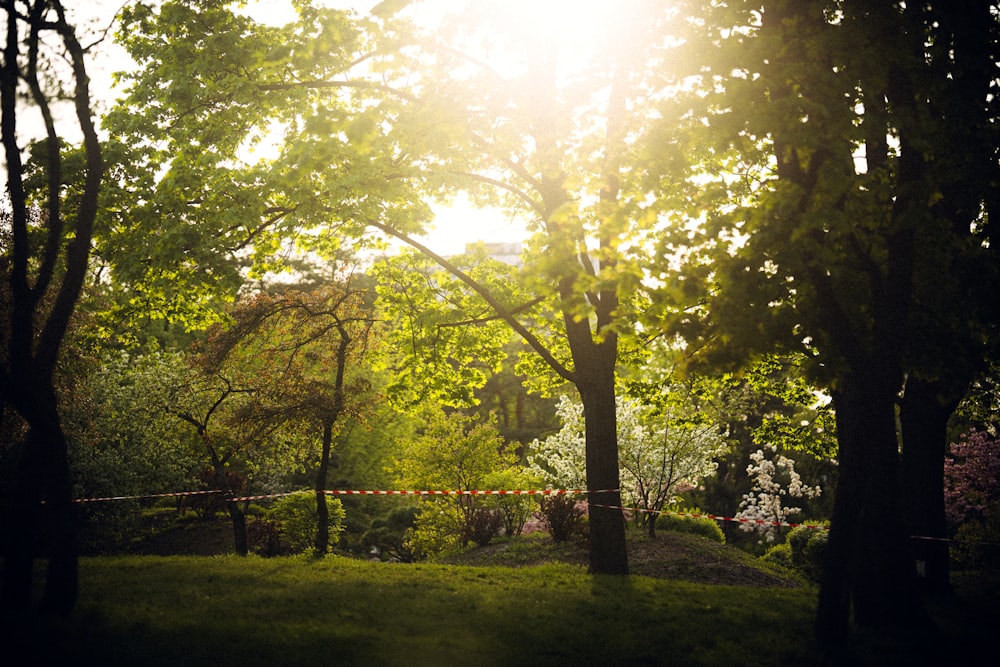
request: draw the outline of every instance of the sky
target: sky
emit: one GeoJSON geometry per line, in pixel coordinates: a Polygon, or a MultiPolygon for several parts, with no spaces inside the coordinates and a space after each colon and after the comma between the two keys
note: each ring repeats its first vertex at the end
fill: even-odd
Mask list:
{"type": "MultiPolygon", "coordinates": [[[[435,218],[433,228],[419,239],[439,254],[446,256],[463,252],[467,244],[481,241],[489,243],[507,243],[522,241],[526,235],[524,225],[505,212],[495,209],[478,209],[462,196],[448,205],[434,203],[435,218]]],[[[92,81],[92,93],[103,105],[110,105],[114,94],[112,90],[112,72],[123,69],[129,60],[124,51],[112,43],[109,35],[96,51],[90,70],[92,81]]],[[[125,0],[97,0],[76,5],[78,28],[86,28],[98,34],[106,29],[125,0]]],[[[246,11],[257,20],[282,24],[294,18],[289,0],[257,0],[248,3],[246,11]]],[[[379,0],[329,0],[328,5],[353,9],[359,13],[366,13],[379,0]]]]}

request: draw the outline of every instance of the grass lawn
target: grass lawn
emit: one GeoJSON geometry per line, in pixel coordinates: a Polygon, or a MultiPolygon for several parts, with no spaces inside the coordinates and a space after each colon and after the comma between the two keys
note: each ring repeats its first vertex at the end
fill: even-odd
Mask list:
{"type": "Polygon", "coordinates": [[[563,564],[524,568],[385,564],[334,558],[314,562],[303,558],[171,557],[130,557],[86,558],[81,564],[81,600],[69,623],[46,627],[46,638],[36,638],[32,665],[46,653],[53,664],[150,665],[699,665],[795,665],[810,662],[809,636],[815,592],[808,588],[747,588],[675,582],[645,577],[620,578],[590,577],[580,568],[563,564]]]}
{"type": "Polygon", "coordinates": [[[947,664],[960,664],[977,649],[969,641],[995,625],[998,618],[989,590],[974,588],[975,607],[947,605],[937,610],[941,624],[958,642],[928,653],[926,645],[900,653],[879,648],[877,639],[836,663],[823,662],[810,643],[817,590],[811,586],[740,586],[690,582],[651,576],[593,577],[574,564],[554,563],[524,567],[429,564],[391,564],[332,557],[323,560],[221,556],[120,556],[84,558],[81,562],[81,598],[70,621],[41,623],[22,619],[3,628],[31,647],[31,659],[1,664],[250,666],[257,665],[723,665],[727,666],[836,664],[919,665],[947,656],[947,664]]]}

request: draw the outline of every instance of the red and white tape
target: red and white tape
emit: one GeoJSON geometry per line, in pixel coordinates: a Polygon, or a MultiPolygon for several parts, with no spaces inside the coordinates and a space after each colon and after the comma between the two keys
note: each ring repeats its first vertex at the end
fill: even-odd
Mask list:
{"type": "MultiPolygon", "coordinates": [[[[516,495],[581,495],[617,492],[618,489],[591,491],[580,489],[535,489],[523,490],[514,490],[327,490],[323,492],[327,495],[362,496],[450,496],[461,495],[465,496],[516,495]]],[[[222,494],[222,490],[205,490],[154,494],[73,499],[73,503],[84,503],[155,498],[190,496],[197,495],[222,494]]],[[[310,489],[297,491],[227,498],[227,500],[239,502],[268,499],[315,492],[310,489]]]]}

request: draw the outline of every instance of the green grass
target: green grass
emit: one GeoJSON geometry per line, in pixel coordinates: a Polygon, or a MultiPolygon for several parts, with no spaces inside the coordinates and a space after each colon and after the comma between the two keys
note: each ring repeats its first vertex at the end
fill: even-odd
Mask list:
{"type": "Polygon", "coordinates": [[[642,577],[626,579],[588,576],[581,568],[567,565],[515,568],[385,564],[333,558],[324,561],[224,557],[113,557],[84,559],[81,564],[81,599],[70,623],[56,629],[63,641],[49,641],[45,648],[62,664],[138,665],[413,665],[794,665],[811,663],[809,634],[816,593],[809,589],[758,589],[690,584],[642,577]]]}
{"type": "MultiPolygon", "coordinates": [[[[816,598],[815,588],[752,588],[689,583],[637,576],[626,579],[588,576],[582,568],[562,563],[525,568],[387,564],[332,557],[319,561],[302,558],[174,557],[134,556],[88,558],[81,561],[81,597],[76,611],[69,622],[34,626],[35,635],[13,627],[35,645],[32,663],[68,665],[375,665],[820,665],[810,641],[816,598]]],[[[873,662],[849,664],[924,664],[910,661],[897,663],[873,662]]]]}

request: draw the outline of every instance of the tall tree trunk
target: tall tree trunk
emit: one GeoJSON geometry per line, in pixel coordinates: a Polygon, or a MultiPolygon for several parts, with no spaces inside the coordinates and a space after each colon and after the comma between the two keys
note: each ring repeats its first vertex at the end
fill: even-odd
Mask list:
{"type": "Polygon", "coordinates": [[[957,400],[946,395],[940,383],[923,381],[910,377],[907,382],[900,410],[900,423],[903,443],[902,464],[906,524],[911,537],[911,545],[917,563],[919,583],[926,592],[946,595],[950,590],[949,572],[950,567],[944,502],[944,459],[947,447],[947,424],[957,405],[957,400]]]}
{"type": "Polygon", "coordinates": [[[315,544],[316,554],[320,556],[326,554],[329,548],[329,513],[325,491],[332,445],[333,421],[325,418],[323,425],[323,435],[321,456],[317,475],[315,488],[317,508],[317,530],[315,544]]]}
{"type": "Polygon", "coordinates": [[[590,571],[595,574],[627,575],[629,571],[625,535],[625,521],[621,506],[621,494],[619,490],[619,473],[616,408],[613,374],[602,382],[581,382],[577,383],[584,409],[587,484],[589,488],[590,571]]]}
{"type": "Polygon", "coordinates": [[[898,638],[926,626],[927,620],[917,592],[912,561],[902,515],[902,491],[895,419],[895,395],[885,384],[869,377],[846,379],[834,396],[837,419],[839,455],[839,479],[823,571],[816,624],[817,639],[829,646],[840,646],[848,639],[851,617],[859,630],[877,632],[888,638],[898,638]]]}
{"type": "Polygon", "coordinates": [[[6,520],[9,547],[5,557],[3,576],[3,602],[8,611],[16,613],[29,609],[34,560],[41,547],[37,538],[44,534],[48,558],[45,587],[41,610],[61,616],[68,616],[75,605],[78,594],[78,556],[66,440],[60,424],[54,393],[44,392],[31,401],[35,405],[30,411],[29,430],[18,467],[18,474],[9,508],[10,515],[6,520]]]}

